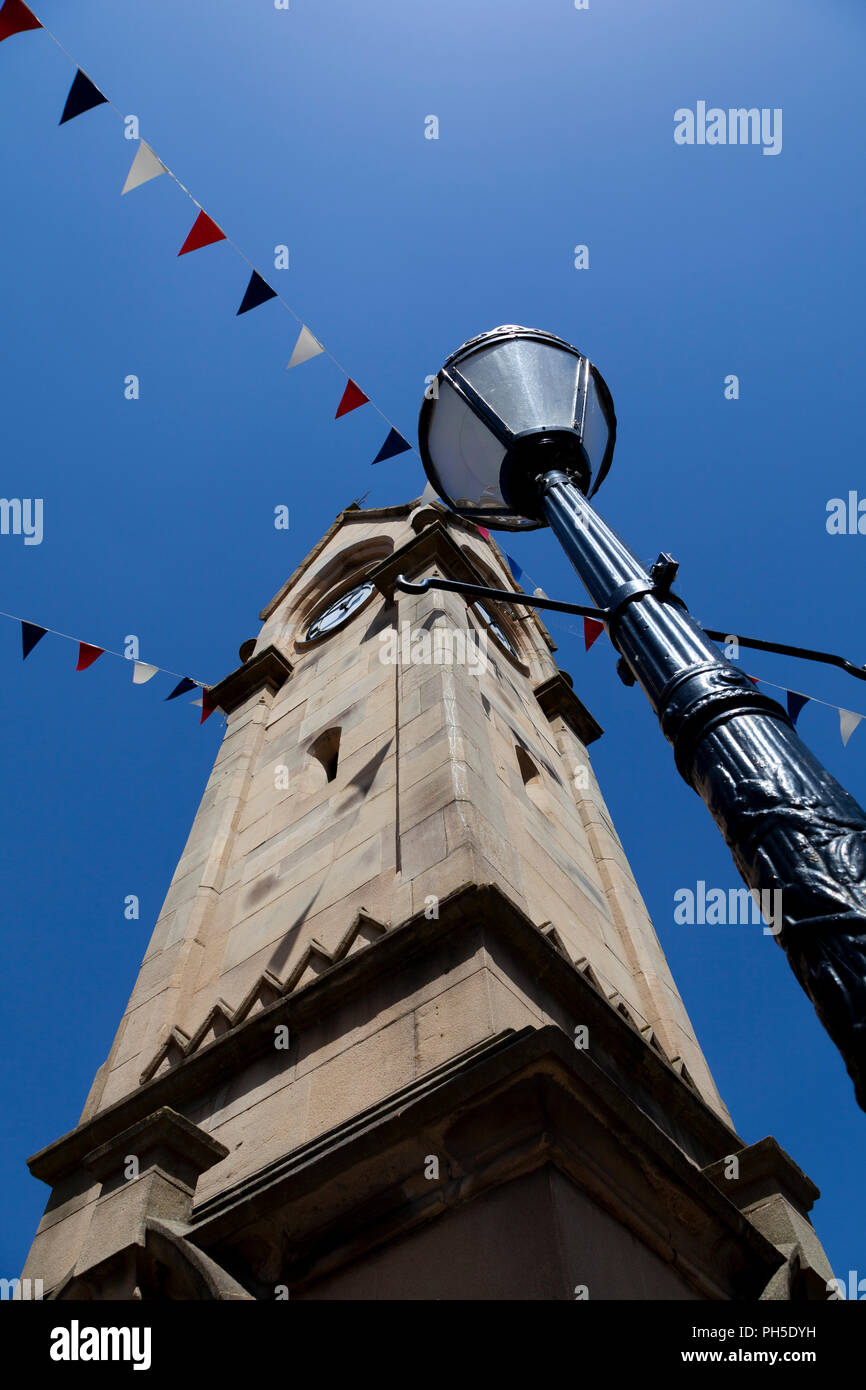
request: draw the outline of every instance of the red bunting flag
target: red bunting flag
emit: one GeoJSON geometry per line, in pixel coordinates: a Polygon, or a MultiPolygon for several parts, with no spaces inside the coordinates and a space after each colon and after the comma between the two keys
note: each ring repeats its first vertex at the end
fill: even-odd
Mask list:
{"type": "Polygon", "coordinates": [[[79,656],[76,671],[84,671],[90,666],[102,655],[104,650],[83,642],[79,642],[79,656]]]}
{"type": "Polygon", "coordinates": [[[206,213],[201,210],[178,255],[179,256],[225,239],[225,235],[206,213]]]}
{"type": "Polygon", "coordinates": [[[490,541],[490,532],[485,528],[481,526],[476,524],[476,528],[479,533],[485,540],[490,541]]]}
{"type": "Polygon", "coordinates": [[[5,0],[0,13],[0,41],[21,32],[42,28],[41,23],[23,2],[23,0],[5,0]]]}
{"type": "Polygon", "coordinates": [[[604,625],[601,621],[588,617],[584,617],[584,627],[585,649],[588,652],[593,644],[604,630],[604,625]]]}
{"type": "Polygon", "coordinates": [[[349,412],[368,402],[368,398],[358,386],[350,379],[347,384],[336,413],[335,418],[339,418],[349,412]]]}
{"type": "Polygon", "coordinates": [[[202,688],[202,712],[200,722],[202,725],[210,715],[217,707],[211,698],[208,688],[202,688]]]}

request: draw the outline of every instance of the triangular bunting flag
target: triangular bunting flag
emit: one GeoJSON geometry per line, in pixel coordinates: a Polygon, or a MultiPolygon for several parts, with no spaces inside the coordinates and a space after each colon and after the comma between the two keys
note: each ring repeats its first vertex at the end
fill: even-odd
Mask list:
{"type": "Polygon", "coordinates": [[[225,235],[206,213],[202,210],[198,215],[178,255],[182,255],[215,243],[225,239],[225,235]]]}
{"type": "Polygon", "coordinates": [[[349,412],[368,402],[368,398],[354,382],[349,379],[336,413],[335,418],[339,418],[349,412]]]}
{"type": "Polygon", "coordinates": [[[747,674],[747,678],[751,681],[757,686],[759,683],[759,679],[751,676],[747,674]]]}
{"type": "Polygon", "coordinates": [[[26,658],[38,642],[45,634],[47,629],[22,620],[22,660],[26,658]]]}
{"type": "Polygon", "coordinates": [[[150,680],[157,672],[160,669],[154,665],[136,660],[134,661],[133,684],[143,684],[150,680]]]}
{"type": "Polygon", "coordinates": [[[585,649],[588,652],[593,644],[604,631],[604,625],[601,621],[584,616],[584,627],[585,649]]]}
{"type": "Polygon", "coordinates": [[[373,465],[411,449],[411,445],[403,438],[395,428],[391,428],[390,432],[376,457],[373,461],[373,465]]]}
{"type": "Polygon", "coordinates": [[[276,291],[271,288],[258,273],[254,270],[246,290],[241,304],[237,312],[237,317],[277,296],[276,291]]]}
{"type": "Polygon", "coordinates": [[[809,702],[809,697],[793,691],[786,691],[786,697],[787,711],[793,724],[796,725],[797,719],[804,706],[809,702]]]}
{"type": "Polygon", "coordinates": [[[141,140],[122,191],[122,195],[167,172],[167,168],[146,143],[141,140]]]}
{"type": "Polygon", "coordinates": [[[90,666],[102,655],[104,650],[83,642],[79,642],[79,656],[76,671],[84,671],[90,666]]]}
{"type": "Polygon", "coordinates": [[[513,577],[516,583],[520,583],[522,579],[523,573],[522,569],[513,558],[506,551],[505,556],[513,577]]]}
{"type": "Polygon", "coordinates": [[[490,532],[485,528],[481,526],[476,524],[476,528],[479,533],[486,540],[490,541],[490,532]]]}
{"type": "Polygon", "coordinates": [[[306,326],[302,326],[286,369],[287,370],[301,364],[322,353],[324,349],[321,344],[317,341],[306,326]]]}
{"type": "Polygon", "coordinates": [[[42,28],[41,23],[21,0],[5,0],[0,13],[0,41],[21,32],[42,28]]]}
{"type": "Polygon", "coordinates": [[[843,746],[847,746],[848,741],[863,717],[862,715],[844,709],[840,709],[840,730],[843,746]]]}
{"type": "Polygon", "coordinates": [[[108,100],[97,88],[82,70],[78,69],[69,92],[65,106],[59,124],[65,123],[83,113],[101,104],[105,104],[108,100]]]}
{"type": "Polygon", "coordinates": [[[439,496],[432,484],[428,481],[422,494],[419,500],[422,503],[434,502],[440,500],[439,496]]]}
{"type": "Polygon", "coordinates": [[[168,701],[180,696],[189,691],[196,688],[196,682],[189,678],[182,678],[169,695],[164,698],[168,701]]]}
{"type": "Polygon", "coordinates": [[[203,724],[206,720],[214,711],[217,707],[211,699],[209,691],[203,687],[201,700],[202,710],[200,724],[203,724]]]}

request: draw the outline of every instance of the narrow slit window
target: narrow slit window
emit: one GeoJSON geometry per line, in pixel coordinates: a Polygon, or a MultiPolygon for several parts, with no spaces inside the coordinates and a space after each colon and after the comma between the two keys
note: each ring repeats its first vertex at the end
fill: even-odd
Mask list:
{"type": "Polygon", "coordinates": [[[532,803],[544,814],[548,814],[548,805],[547,796],[539,770],[524,749],[519,745],[515,745],[515,749],[518,765],[527,795],[532,803]]]}
{"type": "Polygon", "coordinates": [[[309,752],[310,761],[308,767],[308,789],[313,790],[317,787],[335,780],[338,766],[341,732],[339,728],[331,728],[319,735],[310,747],[309,752]]]}

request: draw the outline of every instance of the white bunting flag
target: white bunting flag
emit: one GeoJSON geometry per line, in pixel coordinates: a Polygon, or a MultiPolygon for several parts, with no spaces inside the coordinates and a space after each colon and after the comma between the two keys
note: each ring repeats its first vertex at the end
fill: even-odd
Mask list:
{"type": "Polygon", "coordinates": [[[143,684],[150,680],[158,671],[160,668],[151,664],[136,660],[134,663],[133,684],[143,684]]]}
{"type": "Polygon", "coordinates": [[[141,140],[122,191],[122,195],[160,175],[167,172],[166,167],[145,142],[141,140]]]}
{"type": "Polygon", "coordinates": [[[440,500],[439,496],[432,484],[428,481],[420,499],[421,503],[430,502],[435,502],[440,500]]]}
{"type": "Polygon", "coordinates": [[[863,717],[862,715],[845,709],[840,709],[840,729],[843,745],[847,746],[848,741],[863,717]]]}
{"type": "Polygon", "coordinates": [[[322,353],[324,349],[305,326],[302,326],[299,336],[295,344],[293,352],[287,366],[287,370],[301,364],[322,353]]]}

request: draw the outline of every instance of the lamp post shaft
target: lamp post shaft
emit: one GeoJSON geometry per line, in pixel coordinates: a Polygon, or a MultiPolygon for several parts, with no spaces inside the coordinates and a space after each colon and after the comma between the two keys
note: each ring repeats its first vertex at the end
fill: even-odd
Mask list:
{"type": "Polygon", "coordinates": [[[866,1111],[866,813],[800,740],[785,710],[721,655],[678,599],[673,599],[594,510],[564,472],[549,471],[537,482],[542,510],[596,606],[613,612],[607,632],[627,667],[648,698],[673,749],[679,771],[706,804],[730,848],[737,868],[749,889],[780,896],[761,899],[781,906],[780,919],[773,914],[773,930],[796,976],[846,1063],[860,1107],[866,1111]]]}

